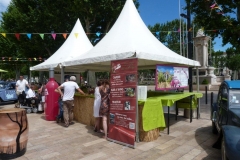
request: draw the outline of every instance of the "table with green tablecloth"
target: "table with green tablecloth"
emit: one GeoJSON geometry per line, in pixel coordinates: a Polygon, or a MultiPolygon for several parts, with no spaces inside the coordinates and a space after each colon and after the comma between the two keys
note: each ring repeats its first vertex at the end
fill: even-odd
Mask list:
{"type": "Polygon", "coordinates": [[[190,122],[192,122],[192,109],[195,108],[199,109],[198,104],[198,98],[200,98],[203,96],[202,93],[193,92],[175,93],[164,93],[148,92],[148,97],[146,101],[138,101],[138,105],[144,105],[142,113],[143,127],[144,131],[149,131],[156,128],[164,129],[166,127],[164,114],[163,110],[163,106],[167,106],[168,108],[168,135],[169,133],[169,107],[173,106],[174,103],[178,101],[179,102],[177,107],[190,109],[191,112],[190,117],[190,122]]]}

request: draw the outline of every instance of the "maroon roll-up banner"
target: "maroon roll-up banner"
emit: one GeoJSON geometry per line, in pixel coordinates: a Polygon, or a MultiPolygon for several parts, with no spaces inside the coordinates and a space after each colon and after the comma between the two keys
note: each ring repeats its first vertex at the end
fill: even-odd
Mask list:
{"type": "Polygon", "coordinates": [[[111,61],[111,68],[110,85],[111,89],[110,96],[110,103],[109,126],[109,131],[108,136],[109,140],[111,140],[125,144],[133,147],[135,146],[136,128],[136,120],[137,98],[137,83],[138,79],[137,75],[138,65],[138,59],[126,59],[122,60],[111,61]]]}

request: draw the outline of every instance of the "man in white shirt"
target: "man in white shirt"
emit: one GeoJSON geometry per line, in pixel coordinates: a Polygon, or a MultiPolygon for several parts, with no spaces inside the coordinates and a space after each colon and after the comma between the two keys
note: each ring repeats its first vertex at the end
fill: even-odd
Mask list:
{"type": "Polygon", "coordinates": [[[65,82],[58,87],[58,91],[61,95],[63,103],[63,107],[64,113],[63,113],[65,125],[65,127],[67,127],[72,123],[73,117],[73,103],[75,91],[76,90],[80,93],[84,95],[86,94],[81,90],[76,82],[73,81],[76,81],[76,77],[71,75],[70,80],[71,81],[65,82]],[[61,89],[64,89],[64,93],[62,93],[61,89]]]}
{"type": "MultiPolygon", "coordinates": [[[[22,75],[20,75],[19,79],[16,83],[16,93],[18,96],[18,103],[20,103],[20,104],[23,103],[24,99],[26,95],[25,92],[26,87],[27,85],[30,89],[30,87],[28,83],[27,80],[24,79],[22,75]]],[[[19,105],[17,104],[16,103],[15,107],[19,107],[19,105]]]]}
{"type": "Polygon", "coordinates": [[[32,90],[33,87],[32,84],[26,93],[26,97],[28,106],[31,106],[31,100],[33,99],[37,100],[37,98],[35,93],[36,92],[32,90]]]}
{"type": "Polygon", "coordinates": [[[27,99],[36,97],[36,95],[34,91],[32,90],[33,86],[32,85],[26,93],[26,97],[27,99]]]}

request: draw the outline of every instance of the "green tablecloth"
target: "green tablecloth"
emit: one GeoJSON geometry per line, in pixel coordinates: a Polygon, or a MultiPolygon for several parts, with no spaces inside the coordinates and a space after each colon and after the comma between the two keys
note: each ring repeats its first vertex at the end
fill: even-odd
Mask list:
{"type": "MultiPolygon", "coordinates": [[[[168,94],[162,94],[158,96],[150,97],[148,97],[146,101],[138,101],[138,104],[141,105],[145,104],[144,105],[142,113],[143,125],[143,129],[144,131],[148,131],[157,128],[164,128],[166,127],[164,115],[163,110],[163,106],[167,106],[171,107],[176,101],[180,101],[188,97],[193,96],[192,107],[195,108],[197,107],[197,98],[201,98],[203,96],[202,93],[192,92],[183,92],[185,93],[180,93],[172,94],[174,93],[168,94]]],[[[180,106],[180,108],[184,108],[182,107],[180,106]]]]}

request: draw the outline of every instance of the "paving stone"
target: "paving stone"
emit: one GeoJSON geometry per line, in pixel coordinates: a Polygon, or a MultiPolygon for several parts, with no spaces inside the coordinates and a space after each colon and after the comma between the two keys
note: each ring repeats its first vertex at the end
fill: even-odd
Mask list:
{"type": "MultiPolygon", "coordinates": [[[[163,160],[187,159],[200,160],[217,160],[221,159],[221,151],[211,147],[216,140],[218,136],[211,133],[211,122],[209,118],[209,106],[203,104],[201,107],[201,113],[202,117],[208,117],[208,118],[194,119],[192,123],[189,123],[189,119],[182,118],[183,111],[180,112],[177,122],[175,121],[174,112],[171,113],[170,124],[170,135],[167,134],[167,128],[160,132],[160,135],[158,139],[151,142],[144,142],[136,143],[136,148],[134,149],[99,138],[103,135],[101,134],[93,132],[93,128],[77,122],[68,128],[64,128],[62,124],[58,124],[54,121],[46,121],[44,117],[40,114],[28,114],[29,128],[29,134],[27,150],[25,154],[21,157],[15,159],[18,160],[41,160],[45,159],[54,160],[76,160],[80,159],[87,160],[97,159],[102,160],[154,160],[158,159],[163,160]]],[[[4,105],[4,107],[13,107],[13,105],[4,105]]]]}
{"type": "Polygon", "coordinates": [[[153,147],[160,145],[158,143],[154,142],[148,142],[144,144],[137,147],[137,149],[144,151],[151,150],[149,149],[155,148],[153,147]]]}
{"type": "Polygon", "coordinates": [[[80,159],[81,160],[92,160],[97,159],[106,155],[105,153],[99,152],[100,153],[96,153],[92,154],[80,159]]]}

